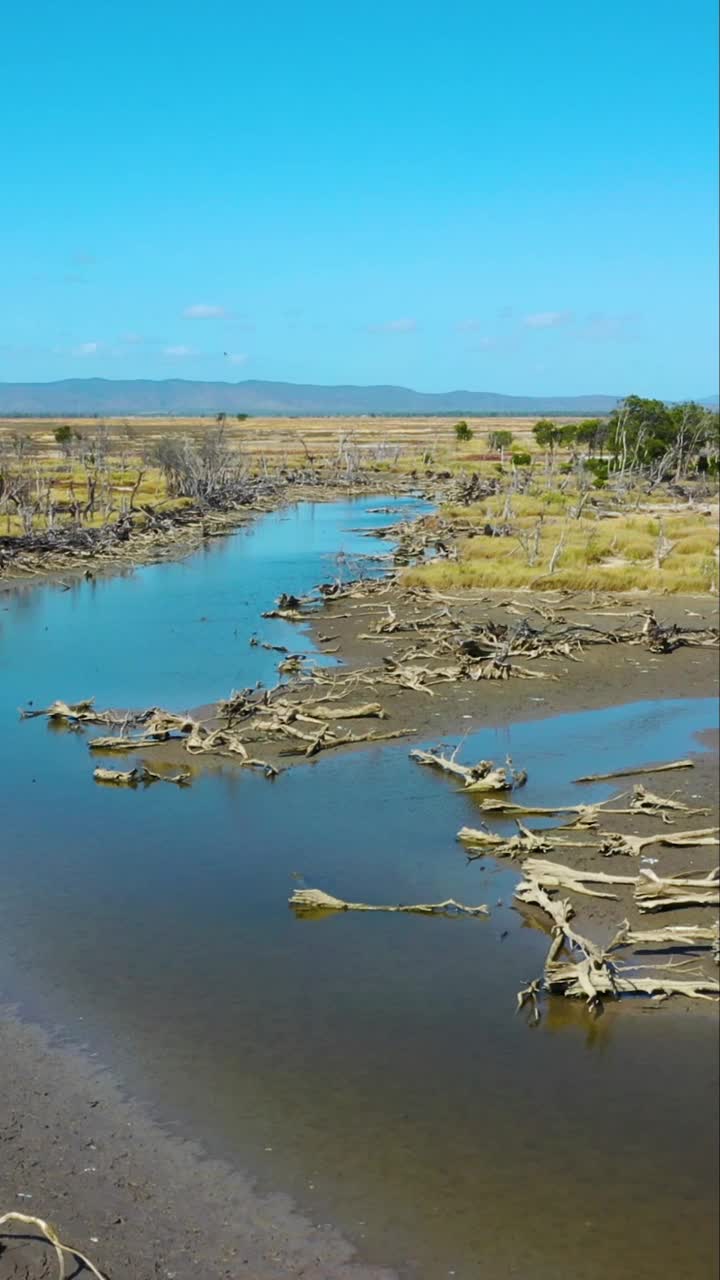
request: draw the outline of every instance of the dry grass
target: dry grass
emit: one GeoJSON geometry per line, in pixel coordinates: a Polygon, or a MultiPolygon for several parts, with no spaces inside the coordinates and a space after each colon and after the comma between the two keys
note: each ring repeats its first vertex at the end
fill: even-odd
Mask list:
{"type": "MultiPolygon", "coordinates": [[[[507,537],[460,537],[457,561],[440,561],[406,570],[403,580],[409,584],[424,584],[439,588],[559,588],[582,591],[602,590],[619,591],[643,590],[655,592],[708,592],[718,588],[718,534],[716,513],[704,517],[695,511],[659,518],[657,514],[640,512],[603,519],[591,514],[588,518],[572,519],[566,513],[574,497],[553,493],[513,497],[510,521],[514,534],[507,537]],[[660,536],[667,540],[658,559],[660,536]]],[[[447,513],[479,526],[499,518],[505,506],[505,497],[497,497],[469,508],[448,508],[447,513]]]]}

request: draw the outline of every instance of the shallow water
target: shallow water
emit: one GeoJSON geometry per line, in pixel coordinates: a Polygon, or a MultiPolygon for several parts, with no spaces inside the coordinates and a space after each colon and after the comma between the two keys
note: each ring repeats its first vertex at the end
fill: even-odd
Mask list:
{"type": "MultiPolygon", "coordinates": [[[[366,1256],[418,1277],[652,1277],[664,1270],[694,1280],[713,1274],[714,1019],[691,1011],[678,1028],[673,1013],[611,1009],[596,1022],[570,1002],[555,1002],[536,1031],[514,1016],[514,992],[541,970],[547,939],[509,908],[516,870],[491,859],[468,865],[453,835],[478,812],[450,783],[410,763],[404,743],[320,761],[269,782],[229,766],[201,775],[191,790],[114,791],[96,787],[83,737],[15,719],[19,703],[96,695],[100,704],[190,707],[259,679],[272,682],[278,656],[247,647],[250,632],[299,649],[297,628],[258,619],[280,590],[303,591],[335,573],[334,552],[356,554],[377,548],[348,530],[389,521],[365,514],[373,502],[295,507],[186,560],[63,591],[43,588],[13,594],[1,614],[3,821],[2,987],[29,1012],[86,1041],[135,1090],[215,1151],[257,1170],[263,1184],[289,1189],[318,1221],[332,1220],[357,1241],[366,1256]],[[297,878],[351,900],[489,902],[490,920],[347,915],[298,921],[286,905],[297,878]]],[[[713,724],[716,706],[710,699],[638,704],[472,733],[465,757],[513,755],[531,773],[523,800],[546,804],[578,799],[571,776],[697,750],[694,733],[713,724]]],[[[583,787],[583,799],[605,797],[609,786],[583,787]]]]}

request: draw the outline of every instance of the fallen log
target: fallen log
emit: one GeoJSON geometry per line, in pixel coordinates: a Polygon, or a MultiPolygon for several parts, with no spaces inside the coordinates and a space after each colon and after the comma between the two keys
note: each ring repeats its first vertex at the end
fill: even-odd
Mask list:
{"type": "Polygon", "coordinates": [[[616,899],[617,895],[594,890],[586,887],[591,884],[614,885],[619,884],[637,886],[637,876],[612,875],[599,871],[583,870],[544,860],[528,859],[522,866],[523,875],[546,889],[567,889],[587,896],[616,899]]]}
{"type": "Polygon", "coordinates": [[[702,906],[720,904],[720,868],[714,867],[703,877],[689,877],[685,876],[659,877],[651,868],[642,867],[634,892],[634,898],[638,907],[641,912],[651,912],[685,906],[696,905],[702,906]]]}
{"type": "Polygon", "coordinates": [[[664,832],[644,837],[609,832],[599,833],[604,838],[599,851],[606,857],[617,855],[639,856],[645,848],[658,843],[665,846],[680,847],[716,846],[720,843],[717,837],[720,828],[716,827],[696,831],[672,833],[664,832]]]}
{"type": "MultiPolygon", "coordinates": [[[[411,735],[417,731],[413,728],[409,728],[385,732],[370,731],[362,734],[353,734],[349,732],[340,736],[329,735],[329,724],[326,724],[314,739],[310,740],[309,746],[305,748],[288,748],[281,751],[280,755],[301,755],[311,756],[323,751],[350,745],[356,745],[368,742],[379,742],[396,739],[411,735]]],[[[307,739],[306,735],[296,735],[307,739]]]]}
{"type": "Polygon", "coordinates": [[[298,708],[303,714],[315,719],[331,721],[332,720],[361,719],[371,718],[386,719],[387,713],[379,702],[375,702],[345,707],[327,705],[320,702],[303,702],[298,704],[298,708]]]}
{"type": "Polygon", "coordinates": [[[717,948],[720,931],[718,926],[684,925],[675,925],[657,929],[639,930],[631,927],[627,919],[620,926],[615,936],[608,946],[609,951],[629,946],[647,948],[653,950],[665,946],[695,949],[705,947],[717,948]]]}
{"type": "MultiPolygon", "coordinates": [[[[679,978],[674,975],[681,966],[670,964],[649,972],[638,972],[646,966],[619,965],[611,960],[608,948],[603,948],[576,932],[570,922],[574,909],[569,901],[552,899],[536,880],[525,880],[515,890],[515,897],[522,903],[539,906],[550,918],[553,925],[551,943],[545,963],[542,986],[546,991],[584,999],[592,1012],[599,1012],[604,996],[617,997],[622,994],[647,994],[661,999],[679,993],[691,998],[716,1000],[720,994],[720,983],[701,974],[679,978]],[[580,952],[582,957],[579,961],[560,958],[563,948],[580,952]]],[[[535,1020],[539,1018],[538,996],[541,980],[537,979],[517,994],[518,1009],[531,1002],[535,1020]]]]}
{"type": "Polygon", "coordinates": [[[531,831],[516,819],[517,833],[511,837],[507,837],[463,826],[456,836],[462,843],[480,847],[480,852],[468,853],[468,859],[472,861],[483,857],[489,849],[494,856],[515,858],[527,853],[547,854],[555,847],[539,833],[531,831]]]}
{"type": "Polygon", "coordinates": [[[125,752],[134,751],[143,752],[179,736],[167,732],[159,733],[151,737],[147,736],[136,737],[120,735],[95,738],[88,741],[89,750],[105,752],[125,752]]]}
{"type": "Polygon", "coordinates": [[[460,914],[472,916],[487,916],[491,913],[486,905],[468,906],[450,898],[439,903],[423,904],[374,905],[344,901],[317,889],[297,889],[289,900],[289,905],[298,913],[322,912],[327,910],[340,911],[386,912],[424,914],[460,914]]]}
{"type": "Polygon", "coordinates": [[[708,809],[692,808],[683,802],[673,798],[662,797],[652,793],[641,784],[637,784],[633,787],[630,802],[630,809],[635,812],[652,814],[670,810],[697,815],[709,812],[708,809]]]}
{"type": "Polygon", "coordinates": [[[191,775],[189,771],[172,775],[157,773],[144,766],[139,766],[130,770],[124,771],[107,769],[100,767],[94,768],[93,775],[96,782],[110,785],[135,787],[141,784],[148,785],[157,781],[171,783],[181,786],[190,785],[191,775]]]}
{"type": "Polygon", "coordinates": [[[507,801],[503,799],[486,798],[482,801],[480,806],[483,812],[496,813],[501,813],[507,816],[555,816],[561,814],[568,814],[575,815],[576,820],[571,826],[581,828],[589,828],[597,826],[601,814],[600,805],[559,806],[555,808],[536,806],[525,806],[507,801]]]}
{"type": "Polygon", "coordinates": [[[415,749],[410,752],[410,757],[420,764],[435,768],[458,777],[462,780],[465,789],[472,792],[506,790],[523,785],[527,779],[526,771],[514,771],[512,763],[508,758],[507,766],[498,768],[491,761],[482,761],[470,766],[460,764],[456,759],[457,750],[449,757],[439,752],[430,752],[419,749],[415,749]]]}
{"type": "Polygon", "coordinates": [[[574,779],[573,783],[580,783],[602,781],[622,777],[669,771],[684,768],[694,767],[694,762],[688,759],[673,762],[655,765],[623,769],[599,774],[587,775],[574,779]]]}

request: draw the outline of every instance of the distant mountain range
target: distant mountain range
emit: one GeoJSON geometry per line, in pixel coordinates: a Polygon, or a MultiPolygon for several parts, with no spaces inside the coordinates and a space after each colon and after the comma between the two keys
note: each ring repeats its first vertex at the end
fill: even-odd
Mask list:
{"type": "MultiPolygon", "coordinates": [[[[0,416],[206,415],[220,413],[276,416],[389,415],[401,414],[416,415],[455,414],[540,415],[549,413],[590,416],[609,413],[618,402],[618,397],[601,395],[531,397],[462,390],[439,393],[424,393],[393,385],[357,386],[326,386],[265,381],[209,382],[178,379],[158,380],[113,380],[98,379],[72,379],[42,383],[0,383],[0,416]]],[[[718,396],[704,398],[702,402],[717,405],[718,396]]]]}
{"type": "Polygon", "coordinates": [[[540,414],[550,412],[587,415],[608,413],[617,403],[617,397],[600,395],[533,397],[460,390],[443,393],[424,393],[393,385],[361,386],[325,386],[249,380],[236,383],[171,379],[159,381],[143,380],[71,379],[44,383],[0,383],[0,415],[80,416],[105,415],[200,415],[217,413],[286,416],[303,415],[482,414],[540,414]]]}

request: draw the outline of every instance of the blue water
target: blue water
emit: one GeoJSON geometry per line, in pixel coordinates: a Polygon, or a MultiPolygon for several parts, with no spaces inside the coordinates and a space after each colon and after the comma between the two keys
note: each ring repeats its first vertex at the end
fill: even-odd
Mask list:
{"type": "MultiPolygon", "coordinates": [[[[300,593],[337,574],[335,557],[388,549],[348,531],[389,521],[366,513],[375,501],[294,507],[183,561],[73,587],[24,589],[4,599],[0,640],[3,798],[0,984],[28,1013],[88,1043],[132,1089],[215,1151],[256,1169],[263,1183],[291,1189],[308,1212],[343,1227],[370,1258],[396,1264],[407,1277],[602,1276],[613,1273],[648,1280],[662,1267],[693,1280],[707,1277],[714,1240],[708,1223],[713,1188],[711,1020],[688,1017],[680,1035],[667,1033],[673,1020],[612,1010],[596,1023],[570,1002],[554,1002],[538,1032],[513,1015],[515,992],[542,969],[547,940],[510,907],[517,870],[490,858],[469,865],[454,833],[478,817],[477,804],[446,779],[411,763],[405,743],[320,760],[270,782],[226,764],[198,776],[192,788],[118,791],[96,787],[84,737],[15,718],[19,704],[96,695],[99,705],[192,707],[258,680],[274,683],[278,655],[248,647],[251,633],[298,650],[311,642],[298,628],[258,618],[282,589],[300,593]],[[492,905],[490,920],[349,915],[299,921],[286,905],[298,878],[347,899],[371,901],[430,901],[448,897],[492,905]]],[[[713,724],[717,712],[710,698],[637,704],[484,730],[466,739],[461,758],[513,756],[531,775],[522,800],[545,805],[604,798],[623,784],[572,785],[578,775],[697,751],[696,732],[713,724]]]]}

